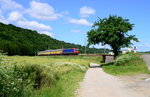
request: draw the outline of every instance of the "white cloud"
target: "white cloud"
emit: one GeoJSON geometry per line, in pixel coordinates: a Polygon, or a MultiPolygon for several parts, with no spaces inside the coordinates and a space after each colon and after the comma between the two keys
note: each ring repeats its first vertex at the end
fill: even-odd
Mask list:
{"type": "Polygon", "coordinates": [[[35,21],[29,21],[26,20],[22,21],[18,21],[17,24],[22,27],[25,28],[33,30],[36,30],[38,33],[47,35],[53,37],[54,35],[55,34],[48,32],[53,29],[51,28],[53,27],[46,25],[42,24],[35,21]]]}
{"type": "Polygon", "coordinates": [[[57,13],[54,12],[54,8],[46,3],[42,3],[34,1],[32,1],[30,2],[30,6],[29,10],[28,8],[26,12],[32,17],[34,17],[41,20],[53,20],[57,19],[62,16],[61,14],[57,13]]]}
{"type": "Polygon", "coordinates": [[[22,20],[20,21],[25,20],[22,14],[16,11],[12,11],[9,15],[8,20],[10,22],[17,21],[19,21],[22,20]]]}
{"type": "Polygon", "coordinates": [[[23,7],[19,4],[12,0],[0,0],[0,8],[3,10],[9,10],[18,9],[22,9],[23,7]]]}
{"type": "Polygon", "coordinates": [[[80,9],[80,13],[81,17],[89,17],[91,15],[96,13],[97,12],[93,9],[89,7],[85,6],[81,8],[80,9]]]}
{"type": "Polygon", "coordinates": [[[88,26],[92,26],[92,23],[89,22],[85,19],[78,19],[80,20],[76,19],[69,18],[67,19],[69,23],[80,25],[88,26]]]}
{"type": "Polygon", "coordinates": [[[45,31],[53,29],[52,28],[52,27],[47,25],[41,24],[35,21],[18,21],[17,24],[25,28],[26,28],[39,31],[45,31]]]}
{"type": "Polygon", "coordinates": [[[39,32],[39,33],[47,35],[53,37],[54,35],[54,34],[47,31],[43,31],[39,32]]]}
{"type": "Polygon", "coordinates": [[[9,23],[1,14],[0,17],[0,22],[5,23],[3,24],[8,24],[9,23]]]}
{"type": "Polygon", "coordinates": [[[1,6],[0,7],[0,22],[7,24],[11,23],[12,24],[16,25],[20,27],[29,29],[34,30],[35,30],[39,33],[42,34],[40,33],[45,34],[51,36],[53,36],[53,33],[49,33],[50,30],[52,30],[52,27],[48,25],[43,24],[36,21],[31,21],[25,20],[27,19],[23,16],[24,10],[23,12],[24,8],[22,11],[22,12],[18,9],[22,9],[23,7],[15,2],[16,1],[8,0],[0,0],[0,5],[3,5],[1,6]],[[8,12],[11,11],[8,15],[8,17],[4,17],[2,14],[4,13],[2,12],[8,12]]]}

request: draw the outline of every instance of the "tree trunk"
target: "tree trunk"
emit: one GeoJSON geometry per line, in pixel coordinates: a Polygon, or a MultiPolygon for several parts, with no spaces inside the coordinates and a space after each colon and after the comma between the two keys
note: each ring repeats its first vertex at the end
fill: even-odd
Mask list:
{"type": "Polygon", "coordinates": [[[113,48],[114,57],[114,61],[119,54],[119,51],[121,51],[117,48],[113,48]]]}

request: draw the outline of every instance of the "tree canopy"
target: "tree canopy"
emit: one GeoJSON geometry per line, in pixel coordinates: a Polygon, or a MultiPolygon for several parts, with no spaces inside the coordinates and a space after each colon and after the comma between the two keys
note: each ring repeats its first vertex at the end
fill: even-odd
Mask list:
{"type": "Polygon", "coordinates": [[[123,19],[122,17],[118,16],[113,16],[111,15],[107,18],[102,18],[104,19],[99,18],[98,21],[93,24],[93,28],[87,33],[88,41],[89,45],[93,44],[97,44],[102,43],[102,45],[108,44],[112,49],[116,58],[117,54],[118,55],[121,48],[128,47],[132,45],[131,41],[133,40],[134,41],[138,42],[138,39],[134,36],[136,35],[130,35],[129,36],[128,31],[131,31],[133,28],[134,24],[131,24],[129,21],[129,19],[123,19]]]}

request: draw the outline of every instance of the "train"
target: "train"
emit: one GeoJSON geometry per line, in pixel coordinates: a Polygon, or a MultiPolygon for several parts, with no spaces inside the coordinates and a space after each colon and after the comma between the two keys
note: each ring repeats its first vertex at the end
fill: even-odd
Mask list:
{"type": "Polygon", "coordinates": [[[39,56],[43,56],[56,55],[78,55],[79,53],[79,49],[77,48],[70,48],[66,49],[58,49],[50,50],[40,51],[36,54],[39,56]]]}

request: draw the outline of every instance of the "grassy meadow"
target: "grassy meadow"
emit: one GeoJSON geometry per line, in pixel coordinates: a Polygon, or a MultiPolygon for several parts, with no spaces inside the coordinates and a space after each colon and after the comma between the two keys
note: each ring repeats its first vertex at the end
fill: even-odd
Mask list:
{"type": "Polygon", "coordinates": [[[145,61],[140,57],[142,55],[139,53],[136,54],[132,53],[129,53],[125,54],[118,56],[114,62],[112,63],[107,63],[102,65],[103,70],[108,73],[114,75],[132,75],[146,73],[146,74],[150,74],[150,71],[149,71],[145,61]]]}
{"type": "Polygon", "coordinates": [[[74,93],[78,86],[78,82],[82,80],[85,73],[89,66],[89,63],[92,62],[99,63],[101,59],[100,57],[92,56],[68,56],[64,57],[60,56],[5,56],[1,54],[0,57],[0,87],[2,87],[0,90],[0,97],[74,97],[75,93],[74,93]]]}
{"type": "MultiPolygon", "coordinates": [[[[78,87],[79,83],[83,78],[86,71],[89,67],[89,65],[91,62],[99,64],[102,59],[101,57],[95,56],[8,56],[0,54],[0,97],[75,97],[75,91],[78,87]]],[[[113,63],[107,63],[102,65],[103,70],[108,73],[114,75],[130,75],[144,73],[150,73],[144,61],[140,56],[140,54],[136,54],[130,53],[118,56],[116,60],[115,59],[113,63]]]]}

